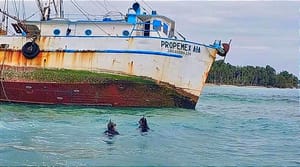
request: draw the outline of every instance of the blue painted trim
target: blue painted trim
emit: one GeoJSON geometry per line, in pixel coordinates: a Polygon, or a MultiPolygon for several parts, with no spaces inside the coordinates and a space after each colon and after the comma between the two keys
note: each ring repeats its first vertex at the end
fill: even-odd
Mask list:
{"type": "Polygon", "coordinates": [[[104,50],[105,53],[124,53],[139,54],[154,55],[166,56],[169,57],[182,58],[183,56],[179,54],[172,53],[160,52],[156,51],[152,51],[136,50],[104,50]]]}
{"type": "MultiPolygon", "coordinates": [[[[183,56],[179,54],[173,53],[169,53],[156,51],[140,50],[85,50],[77,50],[65,49],[60,51],[69,53],[82,52],[88,52],[105,53],[112,53],[110,54],[119,53],[124,53],[135,54],[152,55],[166,56],[169,57],[182,58],[183,56]]],[[[49,52],[58,52],[55,50],[49,50],[49,52]]],[[[46,49],[45,51],[47,51],[46,49]]]]}
{"type": "MultiPolygon", "coordinates": [[[[185,43],[198,45],[207,47],[211,48],[215,48],[211,46],[213,45],[207,45],[203,44],[190,41],[181,40],[175,39],[166,38],[158,37],[154,37],[148,36],[150,37],[140,36],[127,36],[129,37],[123,36],[58,36],[61,37],[70,37],[75,38],[73,37],[82,38],[129,38],[127,39],[134,38],[140,38],[149,39],[149,38],[161,40],[167,40],[179,42],[183,42],[185,43]]],[[[43,36],[46,37],[57,37],[55,36],[43,36]]]]}
{"type": "MultiPolygon", "coordinates": [[[[129,37],[121,36],[58,36],[60,37],[54,36],[42,36],[45,37],[49,37],[64,38],[62,37],[69,38],[128,38],[126,39],[135,38],[140,38],[149,39],[149,38],[161,40],[167,40],[179,42],[183,42],[185,43],[198,45],[210,48],[212,48],[217,49],[212,45],[207,45],[203,44],[190,41],[181,40],[175,39],[166,38],[158,37],[152,37],[136,36],[127,36],[129,37]]],[[[8,38],[12,37],[14,38],[17,36],[6,36],[4,37],[8,38]]]]}

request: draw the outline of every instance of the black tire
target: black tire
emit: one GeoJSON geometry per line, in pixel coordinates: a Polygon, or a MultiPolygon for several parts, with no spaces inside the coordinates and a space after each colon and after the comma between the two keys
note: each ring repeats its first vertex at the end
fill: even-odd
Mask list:
{"type": "Polygon", "coordinates": [[[35,43],[33,42],[27,42],[22,48],[22,52],[24,56],[28,59],[32,59],[36,57],[39,54],[40,50],[39,46],[35,43]]]}

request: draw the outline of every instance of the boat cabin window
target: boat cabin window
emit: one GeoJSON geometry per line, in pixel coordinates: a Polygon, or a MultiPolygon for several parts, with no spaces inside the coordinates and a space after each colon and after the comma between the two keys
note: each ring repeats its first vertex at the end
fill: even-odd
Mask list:
{"type": "Polygon", "coordinates": [[[153,20],[153,30],[157,31],[161,31],[161,26],[162,24],[160,20],[153,20]]]}
{"type": "Polygon", "coordinates": [[[86,30],[85,31],[85,35],[90,36],[92,34],[92,30],[88,29],[86,30]]]}
{"type": "Polygon", "coordinates": [[[150,21],[148,21],[146,22],[145,23],[144,36],[150,36],[150,21]]]}
{"type": "Polygon", "coordinates": [[[140,15],[139,17],[138,15],[138,20],[135,27],[134,26],[135,35],[140,36],[149,37],[149,36],[153,37],[168,38],[172,38],[174,33],[175,23],[175,22],[168,18],[163,16],[154,15],[140,15]]]}
{"type": "Polygon", "coordinates": [[[168,26],[165,22],[163,25],[163,31],[167,36],[168,32],[168,26]]]}
{"type": "Polygon", "coordinates": [[[129,36],[129,34],[130,34],[128,30],[125,30],[122,32],[123,36],[129,36]]]}
{"type": "Polygon", "coordinates": [[[60,30],[58,29],[54,29],[53,34],[57,36],[60,35],[60,30]]]}

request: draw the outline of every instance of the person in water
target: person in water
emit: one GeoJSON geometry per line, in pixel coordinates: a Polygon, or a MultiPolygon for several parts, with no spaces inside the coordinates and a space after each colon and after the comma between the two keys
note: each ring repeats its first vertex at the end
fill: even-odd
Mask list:
{"type": "Polygon", "coordinates": [[[119,135],[119,134],[118,130],[117,132],[115,128],[116,126],[117,125],[110,120],[108,124],[107,125],[107,130],[104,132],[105,134],[110,136],[119,135]]]}
{"type": "Polygon", "coordinates": [[[149,128],[150,129],[147,123],[147,119],[143,116],[139,121],[139,128],[141,132],[148,132],[149,128]]]}

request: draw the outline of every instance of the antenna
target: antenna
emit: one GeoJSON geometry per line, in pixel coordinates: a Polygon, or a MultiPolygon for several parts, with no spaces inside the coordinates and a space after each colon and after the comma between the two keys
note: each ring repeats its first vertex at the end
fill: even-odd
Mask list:
{"type": "MultiPolygon", "coordinates": [[[[152,11],[153,11],[152,7],[143,0],[141,1],[152,11]]],[[[145,9],[144,8],[144,10],[145,10],[145,9]]]]}

